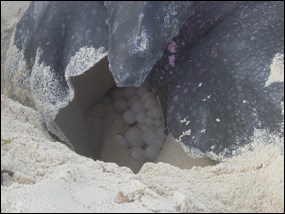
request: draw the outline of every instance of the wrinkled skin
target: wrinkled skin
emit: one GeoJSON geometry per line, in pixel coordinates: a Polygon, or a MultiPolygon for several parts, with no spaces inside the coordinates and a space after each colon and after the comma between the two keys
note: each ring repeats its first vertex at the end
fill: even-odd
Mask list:
{"type": "MultiPolygon", "coordinates": [[[[283,121],[281,111],[281,102],[284,102],[284,82],[278,82],[265,86],[270,73],[270,64],[277,53],[284,53],[284,2],[248,2],[238,7],[229,14],[215,17],[215,14],[223,14],[214,12],[211,17],[210,11],[206,11],[207,17],[199,18],[199,13],[192,17],[186,22],[181,30],[180,35],[172,40],[167,49],[164,60],[158,62],[148,79],[154,88],[158,85],[152,83],[153,76],[163,74],[165,79],[160,87],[168,88],[164,91],[158,89],[160,97],[164,98],[166,125],[175,138],[182,140],[189,148],[196,148],[204,153],[211,152],[224,156],[231,155],[234,150],[251,142],[255,129],[263,129],[281,136],[284,134],[283,121]],[[191,130],[191,135],[182,136],[186,130],[191,130]],[[172,55],[175,63],[168,59],[172,55]],[[205,23],[204,28],[200,28],[201,23],[205,23]]],[[[202,9],[201,14],[205,13],[202,9]]]]}

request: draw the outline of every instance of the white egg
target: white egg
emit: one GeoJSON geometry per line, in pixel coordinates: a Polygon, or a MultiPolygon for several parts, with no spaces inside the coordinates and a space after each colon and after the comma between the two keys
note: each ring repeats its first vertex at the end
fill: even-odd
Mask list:
{"type": "Polygon", "coordinates": [[[126,110],[123,114],[123,117],[124,121],[128,124],[132,124],[136,121],[135,116],[136,116],[134,112],[131,110],[130,109],[126,110]]]}
{"type": "Polygon", "coordinates": [[[144,105],[141,101],[137,101],[135,102],[131,105],[131,109],[136,113],[140,113],[145,111],[145,109],[144,105]]]}
{"type": "Polygon", "coordinates": [[[146,109],[150,110],[156,106],[157,104],[156,100],[153,98],[149,98],[145,100],[144,101],[144,105],[146,109]]]}
{"type": "Polygon", "coordinates": [[[128,109],[128,104],[126,100],[127,99],[121,98],[117,98],[114,100],[114,104],[113,102],[114,107],[120,111],[124,111],[128,109]]]}
{"type": "Polygon", "coordinates": [[[142,86],[138,88],[137,89],[137,94],[140,96],[144,94],[144,93],[149,91],[148,87],[143,85],[144,86],[142,86]]]}
{"type": "Polygon", "coordinates": [[[130,150],[132,158],[138,161],[145,161],[145,156],[144,152],[145,153],[143,149],[140,147],[135,147],[130,150]]]}
{"type": "Polygon", "coordinates": [[[143,135],[143,140],[146,145],[151,145],[155,143],[156,137],[154,131],[152,130],[146,129],[148,130],[144,130],[143,135]]]}
{"type": "Polygon", "coordinates": [[[142,124],[138,123],[137,126],[139,128],[143,131],[147,130],[149,128],[144,124],[142,124]]]}
{"type": "Polygon", "coordinates": [[[156,106],[151,109],[150,110],[150,116],[154,118],[154,119],[158,119],[162,117],[162,113],[161,109],[157,106],[156,106]]]}
{"type": "Polygon", "coordinates": [[[143,134],[142,130],[141,130],[137,127],[133,127],[129,128],[129,129],[126,134],[126,138],[129,143],[130,147],[138,147],[143,146],[143,139],[142,134],[143,134]]]}
{"type": "Polygon", "coordinates": [[[164,140],[166,136],[164,132],[164,129],[163,128],[159,128],[156,132],[156,135],[157,139],[164,140]]]}
{"type": "Polygon", "coordinates": [[[130,106],[135,102],[140,100],[138,96],[135,96],[131,97],[128,101],[128,105],[130,106]]]}
{"type": "Polygon", "coordinates": [[[142,125],[141,128],[143,131],[147,130],[148,128],[148,126],[146,125],[142,125]]]}
{"type": "Polygon", "coordinates": [[[146,125],[151,126],[155,125],[154,124],[154,119],[150,117],[147,117],[145,121],[146,125]]]}
{"type": "Polygon", "coordinates": [[[135,95],[136,95],[136,89],[132,87],[128,87],[130,88],[125,88],[123,89],[124,95],[124,97],[128,99],[135,95]]]}
{"type": "Polygon", "coordinates": [[[155,161],[159,153],[160,149],[157,145],[150,145],[146,147],[144,153],[145,157],[150,161],[155,161]]]}
{"type": "Polygon", "coordinates": [[[140,113],[136,115],[136,121],[140,124],[145,124],[146,116],[147,115],[143,112],[140,112],[140,113]]]}
{"type": "Polygon", "coordinates": [[[160,148],[162,148],[163,144],[164,144],[164,140],[158,139],[156,138],[154,142],[154,145],[156,145],[160,148]]]}
{"type": "Polygon", "coordinates": [[[154,100],[154,95],[149,91],[146,92],[141,95],[141,100],[144,101],[148,99],[153,98],[154,100]]]}
{"type": "Polygon", "coordinates": [[[120,89],[119,88],[115,89],[112,93],[113,100],[114,99],[123,97],[123,89],[120,89]]]}

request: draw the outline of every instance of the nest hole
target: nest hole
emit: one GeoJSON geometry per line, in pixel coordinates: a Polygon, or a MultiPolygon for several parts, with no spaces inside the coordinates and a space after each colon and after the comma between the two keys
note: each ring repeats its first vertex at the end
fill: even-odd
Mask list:
{"type": "Polygon", "coordinates": [[[120,166],[125,166],[130,168],[133,172],[138,172],[145,162],[157,162],[159,161],[173,164],[182,168],[190,168],[194,165],[210,165],[214,164],[209,160],[201,159],[191,159],[178,144],[172,142],[175,140],[165,135],[163,117],[162,111],[157,97],[153,94],[151,89],[147,84],[137,88],[118,88],[109,69],[108,59],[106,57],[93,67],[80,76],[74,77],[71,80],[75,93],[74,98],[67,107],[61,109],[55,120],[55,121],[72,145],[78,154],[98,160],[117,163],[120,166]],[[170,150],[175,150],[175,154],[169,154],[170,150]]]}

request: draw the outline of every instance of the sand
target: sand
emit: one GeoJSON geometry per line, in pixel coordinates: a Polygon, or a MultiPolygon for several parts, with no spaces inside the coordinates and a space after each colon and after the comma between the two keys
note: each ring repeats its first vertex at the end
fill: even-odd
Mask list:
{"type": "Polygon", "coordinates": [[[1,212],[284,212],[284,154],[279,146],[273,145],[259,145],[254,151],[246,153],[242,156],[228,159],[214,166],[200,167],[193,167],[189,169],[182,169],[166,163],[145,163],[139,173],[135,174],[127,167],[120,167],[116,164],[97,161],[78,155],[59,142],[54,142],[41,125],[39,114],[34,110],[2,96],[1,126],[1,169],[6,169],[14,172],[14,177],[4,174],[4,182],[1,188],[1,212]]]}
{"type": "MultiPolygon", "coordinates": [[[[4,174],[4,182],[1,188],[1,212],[284,212],[284,138],[269,136],[264,139],[257,136],[262,130],[257,130],[257,135],[253,142],[255,146],[253,151],[246,151],[237,157],[226,159],[217,164],[207,159],[191,159],[180,146],[169,137],[160,154],[156,163],[145,163],[137,174],[127,167],[121,167],[114,163],[97,161],[78,155],[59,142],[53,140],[43,126],[38,112],[6,97],[1,95],[1,169],[14,171],[14,177],[4,174]],[[264,142],[273,141],[268,146],[264,142]]],[[[1,44],[9,44],[8,39],[11,34],[13,27],[29,3],[1,2],[1,44]]],[[[5,50],[1,48],[1,74],[5,50]]],[[[113,148],[117,155],[124,156],[113,148]]],[[[106,152],[104,157],[108,157],[110,153],[106,152]]]]}
{"type": "Polygon", "coordinates": [[[6,57],[6,53],[8,49],[10,41],[10,38],[17,23],[20,18],[24,13],[28,7],[30,3],[30,1],[1,1],[1,95],[3,91],[4,81],[3,83],[2,73],[4,68],[4,64],[6,57]]]}

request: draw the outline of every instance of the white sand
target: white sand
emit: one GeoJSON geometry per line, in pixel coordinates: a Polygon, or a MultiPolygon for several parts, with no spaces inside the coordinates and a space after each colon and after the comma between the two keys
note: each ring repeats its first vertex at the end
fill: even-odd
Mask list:
{"type": "MultiPolygon", "coordinates": [[[[39,114],[35,111],[5,97],[1,97],[1,169],[14,171],[14,177],[4,174],[4,182],[1,188],[1,212],[284,212],[284,154],[283,139],[271,138],[276,143],[266,146],[256,141],[257,145],[254,151],[246,153],[242,156],[229,159],[215,166],[201,167],[194,167],[198,165],[206,166],[213,164],[204,160],[191,160],[182,149],[169,138],[161,152],[158,161],[168,162],[173,165],[162,163],[146,163],[137,175],[129,169],[112,163],[106,163],[86,158],[76,154],[60,143],[53,141],[41,124],[39,114]]],[[[7,44],[7,38],[28,3],[1,3],[1,44],[7,44]]],[[[1,48],[1,62],[3,62],[5,50],[1,48]]]]}
{"type": "Polygon", "coordinates": [[[2,76],[2,73],[4,68],[4,64],[6,57],[6,53],[9,46],[9,44],[10,38],[15,27],[17,22],[24,13],[28,7],[30,3],[30,1],[16,1],[18,2],[12,1],[1,1],[1,92],[2,94],[4,84],[2,76]]]}
{"type": "Polygon", "coordinates": [[[279,147],[274,145],[260,146],[254,151],[247,153],[243,156],[229,159],[215,166],[203,167],[195,167],[185,170],[163,163],[146,163],[137,175],[133,174],[131,170],[125,167],[119,167],[115,164],[92,160],[76,154],[60,143],[52,141],[41,125],[39,114],[33,110],[7,98],[2,98],[1,126],[1,169],[8,169],[15,173],[13,177],[4,175],[4,184],[1,188],[1,212],[135,212],[267,212],[284,212],[284,156],[279,147]],[[127,197],[122,196],[120,192],[127,197]]]}

